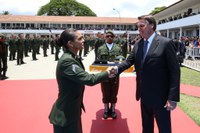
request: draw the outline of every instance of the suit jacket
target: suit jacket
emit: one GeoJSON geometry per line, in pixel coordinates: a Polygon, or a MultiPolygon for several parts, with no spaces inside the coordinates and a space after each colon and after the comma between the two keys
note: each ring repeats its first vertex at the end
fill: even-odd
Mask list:
{"type": "Polygon", "coordinates": [[[49,118],[51,123],[55,125],[62,126],[67,126],[71,125],[73,128],[73,125],[69,123],[77,120],[80,120],[81,114],[81,106],[84,110],[83,101],[83,96],[85,85],[94,85],[108,78],[108,73],[104,72],[96,74],[90,74],[84,70],[84,67],[81,61],[82,60],[77,59],[75,55],[69,51],[67,50],[61,57],[58,62],[56,72],[56,77],[59,90],[58,98],[52,108],[49,118]]]}
{"type": "Polygon", "coordinates": [[[136,43],[131,54],[129,56],[126,61],[119,65],[118,68],[119,73],[120,73],[132,65],[135,65],[136,75],[137,75],[136,80],[136,100],[139,100],[141,97],[141,102],[143,102],[147,104],[145,105],[152,106],[164,106],[167,100],[178,101],[179,101],[180,85],[180,69],[177,58],[176,57],[175,47],[173,41],[169,39],[156,34],[149,49],[145,59],[143,63],[142,61],[143,47],[144,42],[143,38],[136,42],[136,43]]]}

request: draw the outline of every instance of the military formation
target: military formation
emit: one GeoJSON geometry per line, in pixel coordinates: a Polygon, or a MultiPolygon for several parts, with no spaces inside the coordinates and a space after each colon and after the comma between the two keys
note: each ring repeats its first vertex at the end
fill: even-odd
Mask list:
{"type": "Polygon", "coordinates": [[[48,36],[44,35],[38,36],[35,34],[29,35],[31,34],[25,34],[21,33],[19,34],[14,34],[8,35],[0,34],[0,73],[1,71],[0,79],[3,80],[8,78],[6,75],[7,67],[8,69],[7,61],[16,61],[17,66],[18,65],[22,65],[27,63],[25,61],[24,63],[24,58],[28,57],[32,57],[32,61],[34,61],[38,60],[37,55],[39,54],[43,54],[44,57],[47,57],[47,50],[49,49],[51,50],[50,54],[55,54],[55,58],[56,62],[59,58],[59,56],[60,48],[56,46],[56,41],[59,37],[59,35],[52,36],[48,36]]]}
{"type": "MultiPolygon", "coordinates": [[[[29,57],[31,57],[32,61],[36,61],[38,60],[37,55],[42,54],[44,58],[45,57],[48,57],[48,53],[56,55],[55,56],[55,61],[59,60],[59,54],[62,50],[56,43],[59,37],[59,34],[51,35],[52,36],[46,35],[26,34],[21,33],[19,34],[9,34],[11,35],[0,34],[0,44],[1,48],[0,59],[0,70],[1,74],[0,79],[3,80],[8,78],[6,75],[7,67],[8,69],[7,61],[16,61],[17,66],[18,65],[22,65],[27,63],[25,61],[24,63],[24,58],[29,57]]],[[[97,58],[97,54],[98,48],[104,44],[105,44],[105,34],[101,33],[97,33],[96,35],[92,34],[85,34],[84,37],[85,42],[84,43],[84,49],[81,51],[79,51],[79,55],[83,60],[82,56],[86,57],[90,51],[94,50],[95,54],[95,61],[97,58]]],[[[122,53],[123,57],[126,57],[127,53],[128,53],[127,48],[128,43],[126,34],[122,34],[124,35],[119,35],[114,37],[113,42],[116,44],[122,49],[122,53]]]]}
{"type": "MultiPolygon", "coordinates": [[[[56,47],[56,41],[59,36],[59,35],[54,36],[50,36],[50,37],[45,35],[41,36],[38,36],[34,34],[32,35],[27,34],[25,35],[21,33],[22,34],[14,35],[16,34],[11,34],[10,37],[7,37],[6,41],[8,44],[9,61],[17,60],[17,65],[25,64],[25,62],[23,60],[24,57],[28,57],[31,56],[33,61],[34,61],[38,60],[37,55],[39,54],[43,54],[44,57],[47,57],[47,51],[49,48],[51,52],[49,53],[53,54],[57,53],[61,50],[56,47]]],[[[59,60],[58,59],[55,55],[55,60],[59,60]]]]}
{"type": "MultiPolygon", "coordinates": [[[[91,35],[85,35],[84,50],[84,57],[86,57],[89,52],[90,51],[94,49],[95,56],[95,60],[97,60],[97,56],[98,48],[104,44],[105,44],[105,36],[106,38],[105,34],[101,33],[97,33],[95,36],[91,35]]],[[[125,33],[121,35],[116,35],[113,40],[113,44],[114,43],[119,46],[122,50],[122,55],[125,59],[127,56],[127,54],[131,52],[132,47],[134,43],[132,40],[134,38],[131,36],[129,37],[128,38],[126,33],[125,33]]]]}

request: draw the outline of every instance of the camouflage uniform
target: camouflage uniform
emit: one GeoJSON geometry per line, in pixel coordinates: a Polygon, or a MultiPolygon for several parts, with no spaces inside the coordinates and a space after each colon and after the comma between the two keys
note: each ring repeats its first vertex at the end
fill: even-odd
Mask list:
{"type": "MultiPolygon", "coordinates": [[[[114,77],[116,78],[112,78],[105,81],[101,82],[101,86],[103,97],[102,101],[103,101],[105,108],[103,117],[105,118],[103,119],[107,119],[110,114],[111,116],[114,120],[117,116],[115,112],[115,105],[117,101],[117,97],[119,86],[119,76],[114,77]],[[111,103],[111,107],[109,107],[109,103],[111,103]]],[[[97,56],[97,60],[104,61],[109,61],[114,62],[116,57],[122,55],[122,49],[117,44],[113,43],[114,35],[112,32],[107,32],[106,35],[106,43],[108,44],[105,44],[98,48],[97,56]],[[112,47],[110,50],[108,47],[110,44],[112,47]]]]}

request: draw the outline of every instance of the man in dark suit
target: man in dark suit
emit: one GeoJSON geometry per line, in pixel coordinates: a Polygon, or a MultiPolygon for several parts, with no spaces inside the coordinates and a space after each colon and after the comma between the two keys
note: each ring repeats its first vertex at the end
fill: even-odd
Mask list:
{"type": "Polygon", "coordinates": [[[180,69],[176,55],[175,46],[172,40],[159,35],[155,33],[156,27],[156,23],[155,19],[151,16],[142,16],[137,18],[139,20],[137,24],[139,32],[142,38],[138,40],[135,44],[131,54],[128,56],[127,60],[122,63],[118,66],[113,68],[113,73],[120,73],[134,64],[137,76],[136,81],[137,85],[136,90],[136,100],[140,100],[141,104],[142,124],[143,129],[143,133],[154,133],[154,117],[158,126],[159,133],[171,133],[171,121],[170,114],[171,110],[175,109],[176,105],[179,100],[180,86],[180,69]]]}

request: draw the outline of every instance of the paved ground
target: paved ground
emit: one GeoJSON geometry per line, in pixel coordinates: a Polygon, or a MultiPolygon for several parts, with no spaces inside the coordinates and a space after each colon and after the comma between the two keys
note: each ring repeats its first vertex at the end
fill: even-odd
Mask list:
{"type": "Polygon", "coordinates": [[[32,79],[42,79],[51,78],[49,79],[55,78],[55,73],[56,61],[54,61],[54,55],[49,55],[48,57],[44,57],[41,55],[37,55],[37,58],[40,59],[36,61],[32,61],[31,53],[29,53],[30,57],[25,57],[23,61],[27,63],[22,65],[17,65],[17,64],[16,60],[12,61],[8,61],[8,67],[7,76],[9,77],[8,80],[15,80],[32,79]]]}
{"type": "MultiPolygon", "coordinates": [[[[29,53],[29,55],[30,57],[25,57],[24,60],[27,63],[22,65],[17,65],[16,59],[15,61],[8,61],[8,69],[7,76],[9,77],[8,80],[28,80],[35,79],[33,80],[40,79],[55,79],[55,73],[57,62],[56,60],[55,62],[55,55],[53,54],[48,53],[48,57],[43,57],[42,53],[42,49],[40,55],[36,55],[39,60],[35,61],[32,60],[31,55],[31,53],[29,53]]],[[[184,93],[195,96],[200,97],[200,88],[194,86],[181,84],[181,93],[184,93]]],[[[83,63],[85,67],[86,71],[87,71],[90,73],[97,73],[95,72],[91,72],[89,71],[89,67],[94,61],[94,51],[92,51],[86,56],[88,57],[82,57],[84,58],[83,63]]],[[[184,65],[188,67],[190,67],[197,70],[198,68],[197,66],[199,65],[200,67],[200,60],[184,60],[184,65]]],[[[121,77],[135,76],[135,73],[123,73],[122,72],[121,77]]],[[[61,57],[62,53],[62,51],[60,54],[61,57]]]]}
{"type": "MultiPolygon", "coordinates": [[[[8,61],[8,67],[7,76],[9,77],[8,80],[33,79],[55,79],[55,73],[57,62],[56,60],[55,62],[55,55],[50,55],[52,54],[48,53],[48,57],[43,57],[42,53],[42,49],[40,55],[36,55],[39,60],[35,61],[32,60],[31,53],[29,53],[29,56],[31,57],[25,57],[24,60],[27,63],[22,65],[17,65],[17,61],[16,60],[12,61],[8,61]]],[[[89,71],[89,67],[94,61],[94,51],[91,51],[88,55],[87,57],[82,57],[84,58],[83,63],[85,67],[86,71],[90,72],[89,71]]],[[[120,76],[133,76],[136,74],[130,73],[124,73],[120,76]]],[[[62,55],[62,52],[59,54],[62,55]]]]}
{"type": "MultiPolygon", "coordinates": [[[[31,57],[25,57],[24,60],[27,63],[22,65],[17,65],[16,59],[15,61],[8,61],[8,67],[7,76],[9,77],[8,80],[30,80],[35,79],[33,80],[44,79],[55,79],[55,73],[57,62],[56,60],[55,62],[55,55],[53,54],[48,53],[48,57],[43,57],[42,53],[42,49],[40,55],[36,55],[39,60],[35,61],[32,60],[31,53],[29,53],[29,56],[31,57]]],[[[195,96],[200,97],[200,88],[194,86],[181,84],[181,93],[184,93],[195,96]]],[[[87,57],[82,57],[84,58],[83,63],[85,67],[86,71],[87,71],[90,73],[97,73],[95,72],[91,72],[89,71],[89,67],[94,61],[94,51],[90,51],[87,57]]],[[[198,70],[200,71],[200,68],[198,68],[200,65],[200,60],[184,60],[184,65],[193,69],[198,70]]],[[[121,77],[135,76],[135,73],[123,73],[122,72],[121,77]]],[[[60,54],[61,57],[62,53],[62,51],[60,54]]]]}
{"type": "MultiPolygon", "coordinates": [[[[17,65],[16,61],[8,61],[8,70],[9,82],[1,82],[1,93],[1,97],[0,104],[3,109],[1,115],[1,117],[4,122],[1,128],[0,127],[0,132],[10,131],[10,130],[14,129],[20,133],[24,133],[28,131],[31,133],[48,132],[52,133],[52,127],[47,120],[50,108],[57,94],[56,84],[55,80],[39,80],[42,79],[55,79],[55,72],[57,61],[54,61],[54,55],[50,55],[50,53],[48,57],[43,57],[42,54],[37,56],[38,60],[33,62],[31,57],[27,57],[23,60],[27,63],[23,65],[17,65]],[[26,125],[25,128],[21,128],[20,124],[21,125],[26,125]],[[38,93],[37,87],[42,88],[38,93]],[[15,81],[18,80],[27,80],[27,82],[21,81],[15,81]],[[15,89],[17,85],[20,89],[15,89]],[[34,81],[28,79],[35,79],[34,81]],[[8,115],[9,117],[4,117],[8,115]],[[11,125],[12,129],[11,127],[7,125],[11,125]],[[9,106],[14,105],[16,106],[9,106]]],[[[103,106],[101,102],[101,95],[96,95],[101,93],[100,89],[92,89],[93,87],[100,88],[99,85],[86,89],[84,102],[87,107],[87,113],[83,113],[82,117],[84,122],[83,123],[83,128],[86,133],[100,133],[108,131],[107,133],[109,133],[113,131],[117,133],[121,133],[122,129],[124,133],[128,133],[133,132],[137,133],[141,132],[141,124],[139,102],[134,101],[133,95],[135,91],[135,77],[131,78],[123,78],[120,80],[129,80],[126,82],[121,81],[120,85],[119,96],[119,100],[117,106],[117,113],[122,115],[115,121],[102,121],[101,117],[103,110],[103,106]],[[123,103],[129,103],[128,109],[123,106],[127,106],[126,105],[123,103]],[[91,99],[95,99],[95,102],[91,100],[91,99]],[[116,122],[114,124],[110,122],[116,122]]],[[[197,125],[178,107],[172,114],[172,122],[174,133],[199,133],[200,129],[198,125],[197,125]]],[[[89,67],[94,60],[94,51],[91,51],[88,56],[84,58],[83,62],[87,71],[89,72],[89,67]]],[[[184,85],[180,88],[184,88],[184,93],[191,92],[191,86],[184,85]]],[[[195,91],[192,91],[191,95],[196,94],[200,94],[199,88],[195,88],[195,91]]],[[[124,73],[120,76],[135,76],[135,73],[124,73]]]]}

